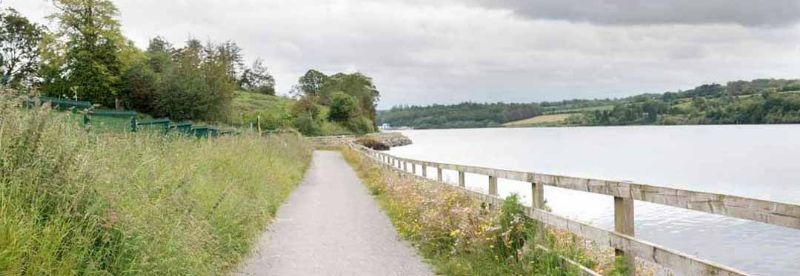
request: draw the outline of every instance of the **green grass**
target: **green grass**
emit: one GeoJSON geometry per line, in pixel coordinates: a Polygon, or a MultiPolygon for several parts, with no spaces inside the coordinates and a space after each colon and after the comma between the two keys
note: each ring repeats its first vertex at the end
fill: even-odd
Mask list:
{"type": "Polygon", "coordinates": [[[527,119],[512,122],[504,124],[505,127],[525,127],[542,125],[555,124],[562,124],[571,116],[574,114],[553,114],[551,115],[542,115],[527,119]]]}
{"type": "Polygon", "coordinates": [[[301,179],[309,163],[311,150],[302,139],[294,135],[262,137],[249,134],[208,140],[157,134],[106,133],[87,132],[75,125],[75,115],[41,110],[23,110],[7,101],[0,101],[0,231],[0,275],[128,275],[135,274],[158,275],[216,275],[229,273],[246,256],[278,207],[301,179]]]}
{"type": "Polygon", "coordinates": [[[385,171],[377,165],[351,149],[345,148],[342,153],[386,212],[401,235],[412,243],[440,275],[577,275],[581,273],[575,268],[562,266],[559,254],[577,261],[588,267],[596,267],[595,263],[587,257],[582,248],[576,247],[576,242],[568,238],[558,238],[553,234],[537,233],[536,222],[527,218],[517,196],[508,197],[500,208],[490,208],[463,192],[445,185],[420,182],[385,171]],[[540,234],[547,246],[558,250],[545,251],[533,245],[540,234]]]}
{"type": "Polygon", "coordinates": [[[578,113],[590,111],[597,111],[612,110],[614,107],[614,105],[602,105],[600,106],[587,107],[573,108],[558,108],[552,109],[554,108],[550,108],[544,113],[549,114],[557,114],[578,113]]]}
{"type": "Polygon", "coordinates": [[[247,126],[252,122],[254,124],[260,115],[263,129],[276,129],[289,127],[292,119],[290,111],[294,101],[288,98],[242,91],[237,91],[233,100],[229,117],[227,123],[238,126],[247,126]]]}

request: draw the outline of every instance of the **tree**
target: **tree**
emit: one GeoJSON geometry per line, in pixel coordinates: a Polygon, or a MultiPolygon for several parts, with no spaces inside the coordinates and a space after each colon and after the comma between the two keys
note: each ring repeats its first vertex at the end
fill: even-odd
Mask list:
{"type": "Polygon", "coordinates": [[[172,55],[175,51],[171,44],[159,37],[150,40],[149,46],[144,53],[134,48],[136,53],[128,64],[122,76],[122,84],[120,92],[125,102],[125,106],[143,113],[153,114],[157,112],[157,107],[156,103],[159,87],[161,87],[164,73],[173,67],[172,55]]]}
{"type": "Polygon", "coordinates": [[[361,114],[365,116],[373,122],[376,122],[377,113],[376,112],[377,103],[379,100],[380,94],[373,83],[371,78],[360,73],[346,74],[342,73],[338,73],[326,79],[322,87],[319,91],[320,102],[324,104],[330,104],[333,93],[340,91],[354,97],[357,101],[358,108],[361,114]]]}
{"type": "Polygon", "coordinates": [[[150,40],[146,53],[149,67],[156,73],[162,73],[166,71],[172,64],[172,56],[177,52],[171,43],[170,43],[161,37],[157,37],[150,40]]]}
{"type": "Polygon", "coordinates": [[[234,79],[229,76],[230,60],[217,50],[217,46],[210,44],[205,48],[200,41],[192,39],[187,42],[187,46],[175,52],[170,66],[166,67],[158,86],[155,103],[155,115],[169,117],[174,120],[206,120],[211,121],[220,120],[228,116],[229,107],[233,97],[235,86],[234,79]]]}
{"type": "Polygon", "coordinates": [[[231,41],[226,41],[226,42],[216,45],[217,46],[212,48],[210,44],[208,48],[210,50],[215,50],[219,60],[221,62],[225,65],[227,73],[232,79],[239,80],[240,76],[240,72],[242,72],[244,67],[244,59],[242,53],[241,55],[242,50],[235,42],[231,41]]]}
{"type": "Polygon", "coordinates": [[[346,94],[342,92],[337,92],[333,94],[330,108],[329,112],[328,117],[330,121],[344,122],[348,121],[356,115],[357,109],[356,99],[352,96],[346,94]]]}
{"type": "Polygon", "coordinates": [[[311,97],[306,96],[302,98],[295,103],[292,108],[292,114],[294,117],[298,117],[306,115],[315,120],[318,119],[320,111],[319,107],[316,105],[315,100],[311,97]]]}
{"type": "Polygon", "coordinates": [[[293,105],[291,114],[294,118],[292,124],[296,129],[305,135],[310,136],[315,136],[320,134],[321,128],[319,117],[320,110],[312,96],[304,96],[293,105]]]}
{"type": "Polygon", "coordinates": [[[251,68],[246,69],[243,73],[239,83],[240,87],[243,89],[253,92],[270,95],[275,95],[275,81],[273,76],[269,74],[267,67],[263,64],[263,60],[257,59],[253,64],[251,68]]]}
{"type": "Polygon", "coordinates": [[[328,76],[316,70],[311,69],[303,76],[299,79],[298,84],[298,88],[299,92],[303,95],[310,96],[317,96],[320,92],[323,86],[328,79],[328,76]]]}
{"type": "Polygon", "coordinates": [[[43,27],[33,23],[13,9],[8,9],[4,11],[0,11],[0,86],[5,86],[14,88],[18,88],[31,84],[33,76],[38,69],[39,59],[39,52],[38,48],[39,42],[42,39],[43,27]]]}
{"type": "Polygon", "coordinates": [[[121,89],[121,93],[124,97],[126,106],[140,112],[151,114],[156,111],[155,102],[159,85],[158,80],[159,76],[149,65],[146,59],[133,64],[122,76],[123,85],[121,89]]]}
{"type": "Polygon", "coordinates": [[[67,95],[107,106],[115,105],[119,95],[119,87],[123,65],[120,59],[120,49],[125,46],[125,40],[120,31],[120,25],[116,17],[119,12],[110,0],[54,0],[57,12],[49,17],[58,21],[59,25],[57,36],[65,54],[61,63],[52,61],[50,69],[51,73],[46,75],[51,80],[45,80],[44,93],[56,96],[67,95]]]}

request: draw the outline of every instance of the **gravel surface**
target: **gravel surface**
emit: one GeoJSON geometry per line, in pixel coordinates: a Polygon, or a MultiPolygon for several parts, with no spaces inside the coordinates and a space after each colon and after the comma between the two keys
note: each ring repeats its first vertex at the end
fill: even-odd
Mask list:
{"type": "Polygon", "coordinates": [[[433,275],[428,265],[424,263],[413,248],[399,237],[391,223],[352,169],[338,152],[317,151],[304,181],[294,192],[280,209],[276,218],[262,238],[256,250],[238,275],[433,275]]]}

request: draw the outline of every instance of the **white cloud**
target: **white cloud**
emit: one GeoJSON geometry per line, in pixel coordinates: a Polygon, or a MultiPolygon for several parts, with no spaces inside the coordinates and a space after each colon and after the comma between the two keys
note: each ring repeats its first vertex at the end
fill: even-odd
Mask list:
{"type": "MultiPolygon", "coordinates": [[[[702,83],[765,77],[787,78],[800,76],[800,26],[793,24],[749,27],[745,24],[710,23],[686,21],[693,24],[609,24],[521,17],[511,9],[486,7],[465,2],[447,1],[434,4],[413,0],[400,1],[312,0],[277,1],[235,0],[229,1],[197,0],[193,1],[117,0],[125,34],[143,47],[149,38],[160,35],[178,43],[191,36],[201,39],[234,40],[243,47],[248,58],[264,57],[277,79],[279,91],[287,91],[308,68],[316,68],[328,73],[343,71],[361,71],[374,78],[382,95],[381,108],[400,104],[452,103],[462,101],[534,101],[617,96],[689,88],[702,83]]],[[[41,18],[46,12],[46,1],[6,0],[9,5],[32,17],[41,18]]]]}

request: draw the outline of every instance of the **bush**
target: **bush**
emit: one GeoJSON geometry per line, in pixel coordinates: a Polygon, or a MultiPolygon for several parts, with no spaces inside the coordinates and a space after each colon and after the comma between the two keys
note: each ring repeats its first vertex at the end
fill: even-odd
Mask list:
{"type": "Polygon", "coordinates": [[[321,111],[319,107],[315,102],[314,98],[310,96],[303,97],[295,103],[292,108],[292,114],[294,117],[298,117],[306,115],[316,120],[319,116],[321,111]]]}
{"type": "Polygon", "coordinates": [[[357,134],[365,134],[369,133],[374,132],[374,127],[373,122],[366,118],[362,117],[356,117],[347,122],[348,128],[352,131],[357,134]]]}
{"type": "Polygon", "coordinates": [[[339,122],[345,122],[351,120],[355,115],[357,109],[357,105],[355,97],[346,94],[342,92],[335,92],[332,96],[328,118],[329,120],[339,122]]]}
{"type": "Polygon", "coordinates": [[[310,148],[297,136],[272,136],[265,138],[252,134],[208,140],[140,134],[97,135],[83,131],[74,123],[77,115],[56,115],[46,110],[23,110],[4,102],[0,102],[0,176],[0,275],[113,275],[132,274],[155,275],[216,275],[228,273],[248,253],[279,205],[301,179],[310,159],[310,148]]]}
{"type": "Polygon", "coordinates": [[[317,136],[321,135],[321,129],[319,123],[310,116],[308,115],[300,115],[293,120],[293,126],[304,135],[309,136],[317,136]]]}

